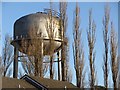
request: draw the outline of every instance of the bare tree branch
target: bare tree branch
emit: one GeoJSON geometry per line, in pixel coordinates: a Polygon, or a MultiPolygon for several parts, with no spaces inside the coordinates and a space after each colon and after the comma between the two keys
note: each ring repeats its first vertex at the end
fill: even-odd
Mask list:
{"type": "Polygon", "coordinates": [[[103,28],[103,33],[104,47],[105,49],[103,57],[104,63],[103,69],[104,75],[104,84],[107,90],[108,86],[108,70],[109,72],[108,67],[108,50],[109,40],[108,29],[109,19],[110,11],[109,6],[105,6],[105,14],[103,20],[103,26],[104,30],[103,28]]]}
{"type": "Polygon", "coordinates": [[[117,52],[118,48],[117,35],[115,32],[113,25],[113,22],[111,22],[111,27],[110,40],[110,48],[111,62],[111,69],[112,73],[113,85],[115,90],[117,89],[117,84],[118,70],[118,58],[117,54],[118,56],[117,52]]]}
{"type": "Polygon", "coordinates": [[[2,58],[3,70],[3,76],[7,76],[7,72],[9,72],[9,68],[13,60],[13,52],[12,54],[13,51],[11,46],[10,43],[11,37],[10,39],[9,35],[6,35],[5,38],[5,40],[3,48],[2,58]]]}
{"type": "Polygon", "coordinates": [[[62,44],[61,57],[61,67],[62,71],[61,69],[62,73],[62,81],[66,81],[66,77],[65,79],[66,75],[66,71],[65,73],[66,70],[65,65],[66,61],[65,50],[66,45],[65,47],[65,42],[68,42],[66,41],[66,37],[67,23],[67,16],[66,12],[67,8],[67,3],[65,2],[60,2],[59,4],[60,18],[60,29],[62,32],[62,40],[63,40],[62,44]]]}
{"type": "Polygon", "coordinates": [[[94,21],[93,19],[92,21],[92,9],[90,9],[89,12],[89,28],[87,32],[88,43],[89,51],[89,58],[90,72],[90,87],[93,88],[95,84],[95,51],[94,50],[96,38],[96,25],[94,21]]]}
{"type": "Polygon", "coordinates": [[[84,86],[83,81],[84,83],[84,79],[85,75],[84,77],[85,74],[83,70],[84,70],[84,54],[82,41],[81,37],[82,33],[82,31],[78,29],[80,29],[80,16],[79,12],[80,14],[80,9],[79,8],[77,3],[75,11],[74,24],[73,36],[74,40],[73,45],[73,50],[74,62],[74,66],[76,73],[76,81],[77,87],[81,87],[80,88],[84,87],[83,84],[84,86]]]}

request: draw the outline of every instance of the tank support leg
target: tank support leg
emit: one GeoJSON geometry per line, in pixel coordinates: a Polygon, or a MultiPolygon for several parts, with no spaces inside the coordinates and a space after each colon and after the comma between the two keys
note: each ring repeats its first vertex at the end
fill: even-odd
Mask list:
{"type": "Polygon", "coordinates": [[[18,74],[18,48],[15,47],[14,50],[14,56],[13,69],[13,78],[17,78],[18,74]]]}
{"type": "Polygon", "coordinates": [[[58,80],[60,80],[60,61],[59,63],[60,59],[59,61],[60,56],[59,55],[59,51],[57,52],[58,62],[58,80]]]}

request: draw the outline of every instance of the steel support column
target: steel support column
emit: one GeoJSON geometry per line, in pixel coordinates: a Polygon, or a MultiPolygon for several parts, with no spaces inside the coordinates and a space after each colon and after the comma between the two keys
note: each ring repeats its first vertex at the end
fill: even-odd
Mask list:
{"type": "Polygon", "coordinates": [[[14,49],[14,56],[13,69],[13,78],[17,78],[18,74],[18,48],[16,46],[14,49]]]}
{"type": "Polygon", "coordinates": [[[58,62],[58,80],[60,80],[60,61],[59,63],[60,59],[59,61],[60,56],[59,55],[59,51],[57,52],[58,62]]]}

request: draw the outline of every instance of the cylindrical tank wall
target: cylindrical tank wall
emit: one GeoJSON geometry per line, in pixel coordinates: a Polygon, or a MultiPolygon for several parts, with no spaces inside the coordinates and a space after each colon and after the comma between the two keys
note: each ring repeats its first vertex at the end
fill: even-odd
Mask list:
{"type": "MultiPolygon", "coordinates": [[[[18,44],[19,47],[17,48],[22,48],[20,44],[20,43],[23,38],[27,40],[28,39],[36,38],[40,36],[43,40],[44,47],[44,51],[47,52],[47,50],[49,50],[50,43],[49,40],[50,38],[48,33],[50,33],[49,30],[50,32],[50,27],[49,29],[50,24],[50,20],[48,16],[48,14],[44,13],[36,13],[34,14],[30,14],[22,17],[15,22],[14,27],[14,38],[13,43],[14,43],[18,44]],[[35,33],[36,35],[37,36],[30,35],[32,32],[32,34],[35,33]],[[32,36],[34,37],[31,37],[32,36]]],[[[55,17],[53,17],[52,20],[52,36],[54,40],[54,48],[57,49],[61,46],[62,36],[62,31],[60,29],[59,22],[59,18],[55,17]]],[[[28,53],[23,50],[20,50],[25,52],[23,53],[28,53]]],[[[13,45],[16,47],[16,45],[14,44],[13,45]]],[[[48,53],[43,53],[46,54],[48,53]]]]}

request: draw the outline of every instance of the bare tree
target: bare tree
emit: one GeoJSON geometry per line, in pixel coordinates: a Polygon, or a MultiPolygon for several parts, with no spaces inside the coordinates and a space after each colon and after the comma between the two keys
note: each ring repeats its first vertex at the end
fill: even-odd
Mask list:
{"type": "Polygon", "coordinates": [[[44,78],[47,72],[49,67],[49,63],[43,63],[43,74],[44,78]]]}
{"type": "Polygon", "coordinates": [[[89,51],[89,59],[90,73],[90,87],[93,88],[95,84],[95,63],[94,65],[95,61],[95,51],[94,50],[96,38],[96,25],[94,21],[93,19],[92,21],[92,9],[90,9],[89,12],[89,28],[87,32],[88,43],[89,51]]]}
{"type": "Polygon", "coordinates": [[[8,71],[9,71],[9,68],[13,60],[13,52],[12,54],[13,51],[11,46],[10,43],[11,37],[10,39],[9,35],[6,35],[5,38],[5,40],[3,48],[2,58],[3,70],[3,76],[6,76],[8,71]]]}
{"type": "Polygon", "coordinates": [[[109,41],[108,28],[109,22],[110,10],[108,6],[105,6],[105,14],[103,20],[103,35],[104,43],[104,47],[105,49],[103,58],[104,62],[103,68],[104,76],[104,84],[107,90],[108,86],[108,72],[109,74],[108,70],[109,72],[108,67],[108,49],[109,41]]]}
{"type": "Polygon", "coordinates": [[[49,45],[50,51],[49,49],[50,61],[50,79],[53,79],[53,49],[51,44],[53,44],[53,31],[52,24],[53,26],[52,21],[53,21],[52,12],[52,2],[50,2],[50,9],[48,13],[48,17],[49,21],[47,23],[47,27],[46,28],[48,35],[48,36],[50,40],[49,39],[50,47],[49,45]]]}
{"type": "Polygon", "coordinates": [[[118,58],[117,54],[118,56],[117,52],[118,46],[117,38],[117,34],[115,32],[112,21],[111,23],[111,27],[110,40],[110,48],[111,62],[111,66],[112,76],[113,82],[114,86],[113,84],[115,90],[117,88],[117,84],[118,70],[118,60],[117,56],[118,58]]]}
{"type": "Polygon", "coordinates": [[[3,70],[2,59],[2,57],[0,57],[0,72],[2,76],[3,70]]]}
{"type": "Polygon", "coordinates": [[[73,73],[71,69],[72,68],[68,68],[66,74],[67,72],[66,77],[66,81],[70,82],[71,83],[72,83],[73,73]]]}
{"type": "MultiPolygon", "coordinates": [[[[118,49],[118,57],[117,56],[118,60],[118,74],[117,83],[119,89],[120,87],[120,54],[119,53],[120,53],[118,49]]],[[[119,44],[119,40],[118,38],[118,42],[119,44]]],[[[118,47],[119,49],[119,45],[118,43],[118,47]]]]}
{"type": "Polygon", "coordinates": [[[83,86],[84,75],[83,77],[84,73],[83,75],[84,71],[83,73],[84,65],[84,54],[82,41],[81,37],[82,33],[82,31],[78,29],[80,29],[80,13],[79,15],[80,11],[78,4],[76,4],[75,14],[74,23],[73,37],[74,39],[73,46],[73,50],[74,62],[74,66],[76,73],[76,81],[77,87],[78,87],[82,88],[83,86]]]}
{"type": "Polygon", "coordinates": [[[49,51],[48,54],[49,54],[50,58],[49,58],[50,59],[50,78],[53,79],[54,76],[53,73],[55,73],[53,68],[53,61],[54,61],[53,54],[54,54],[54,50],[55,50],[54,44],[55,45],[55,43],[54,43],[55,41],[54,41],[54,37],[55,37],[54,32],[55,32],[55,27],[56,27],[56,24],[55,23],[56,21],[55,21],[55,17],[56,15],[55,15],[55,11],[53,10],[53,7],[52,7],[52,2],[50,2],[50,8],[48,12],[48,20],[47,19],[46,30],[47,30],[48,38],[49,38],[49,51]],[[54,12],[53,12],[54,11],[54,12]]]}
{"type": "Polygon", "coordinates": [[[65,76],[66,78],[65,74],[66,76],[65,71],[66,71],[65,68],[66,70],[65,65],[66,61],[65,50],[65,45],[66,39],[65,41],[66,37],[67,23],[67,17],[66,13],[67,7],[67,3],[65,2],[60,2],[59,4],[60,18],[60,29],[62,32],[62,40],[63,40],[62,44],[61,57],[61,65],[62,77],[62,81],[66,81],[66,80],[65,76]]]}
{"type": "MultiPolygon", "coordinates": [[[[26,53],[22,54],[24,53],[19,52],[20,55],[18,56],[22,56],[18,58],[20,58],[20,60],[22,67],[26,74],[31,75],[35,75],[35,65],[34,61],[35,63],[34,59],[35,60],[33,55],[32,57],[34,50],[32,53],[31,50],[32,52],[32,47],[33,47],[31,43],[30,45],[30,43],[27,39],[29,38],[24,39],[26,38],[22,38],[21,43],[21,45],[23,52],[26,52],[29,54],[24,54],[26,53]]],[[[19,74],[22,75],[21,71],[22,72],[23,71],[19,70],[19,74]]],[[[30,36],[31,36],[31,35],[30,34],[30,36]]]]}
{"type": "MultiPolygon", "coordinates": [[[[28,37],[22,38],[21,45],[22,49],[20,50],[24,50],[21,52],[24,52],[26,54],[27,52],[28,60],[26,60],[26,62],[30,63],[25,65],[25,63],[24,63],[23,68],[25,69],[26,68],[26,70],[29,70],[29,74],[32,70],[33,72],[33,69],[29,69],[33,67],[34,67],[34,75],[37,76],[43,77],[43,51],[42,46],[43,48],[43,42],[41,38],[41,33],[39,34],[37,34],[38,27],[37,22],[34,22],[34,27],[32,28],[31,29],[28,34],[28,37]],[[26,66],[25,68],[24,65],[26,66]]],[[[24,57],[23,59],[25,59],[24,57]]],[[[27,72],[28,74],[28,71],[27,72]]]]}
{"type": "MultiPolygon", "coordinates": [[[[34,69],[35,71],[34,65],[34,61],[33,60],[35,59],[33,59],[28,56],[28,58],[26,57],[22,57],[21,59],[21,63],[23,70],[24,68],[25,73],[29,75],[34,76],[34,69]]],[[[21,72],[21,71],[20,70],[20,72],[21,72]]]]}
{"type": "MultiPolygon", "coordinates": [[[[29,56],[29,54],[27,57],[23,57],[19,60],[21,60],[22,69],[23,68],[26,74],[33,76],[35,75],[35,61],[33,60],[35,60],[33,56],[29,56]]],[[[43,59],[43,72],[42,70],[43,74],[43,76],[44,78],[48,70],[49,64],[46,59],[47,58],[43,59]]],[[[23,71],[18,72],[21,74],[23,74],[21,72],[23,71]]]]}
{"type": "Polygon", "coordinates": [[[120,59],[118,54],[118,70],[119,68],[118,75],[118,87],[120,90],[120,59]]]}
{"type": "Polygon", "coordinates": [[[65,72],[66,76],[65,74],[65,80],[71,83],[72,81],[72,75],[73,77],[72,71],[70,67],[69,60],[69,52],[68,54],[69,50],[69,42],[67,36],[66,39],[67,44],[65,46],[65,61],[66,59],[65,68],[65,72]]]}
{"type": "MultiPolygon", "coordinates": [[[[50,9],[47,10],[47,14],[48,14],[44,19],[46,20],[44,24],[45,24],[45,30],[47,31],[47,35],[46,37],[50,40],[46,42],[50,43],[49,44],[49,46],[47,46],[47,49],[50,49],[47,51],[47,55],[48,54],[50,58],[46,58],[50,60],[50,64],[45,63],[44,65],[43,62],[43,52],[44,54],[46,49],[45,46],[46,48],[45,44],[43,47],[43,40],[42,38],[44,38],[44,36],[42,32],[41,33],[39,29],[39,32],[40,32],[39,34],[35,31],[38,30],[39,28],[37,24],[39,23],[35,22],[34,25],[33,30],[30,30],[29,35],[31,40],[26,42],[26,40],[23,40],[23,47],[25,47],[24,51],[25,49],[28,53],[28,55],[31,55],[35,58],[31,58],[34,59],[33,66],[35,67],[34,72],[36,77],[37,76],[40,74],[41,77],[43,77],[47,71],[48,69],[48,65],[50,65],[50,77],[52,80],[54,76],[53,73],[53,60],[54,60],[53,56],[55,48],[54,43],[55,45],[54,36],[55,38],[54,32],[56,27],[56,23],[57,21],[55,17],[55,15],[52,9],[52,2],[50,2],[50,9]],[[26,43],[29,43],[29,45],[26,45],[26,43]],[[39,37],[43,37],[41,38],[39,37]]],[[[31,60],[29,57],[29,61],[31,64],[31,60]]]]}

